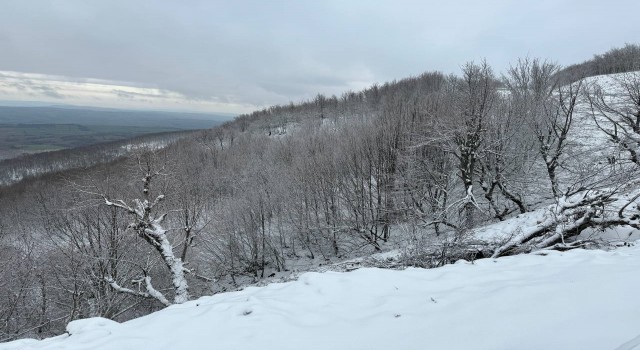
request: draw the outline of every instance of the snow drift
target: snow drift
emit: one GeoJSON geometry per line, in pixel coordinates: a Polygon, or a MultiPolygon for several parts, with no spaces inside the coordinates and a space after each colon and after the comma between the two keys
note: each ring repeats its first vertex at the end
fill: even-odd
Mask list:
{"type": "Polygon", "coordinates": [[[100,318],[74,321],[67,328],[67,334],[41,341],[21,340],[0,345],[1,349],[324,349],[640,349],[640,280],[637,276],[640,269],[640,245],[609,251],[592,250],[540,251],[535,254],[478,260],[473,263],[463,261],[440,268],[427,270],[411,268],[402,271],[367,268],[347,273],[304,273],[297,281],[252,288],[237,292],[221,294],[169,307],[159,312],[121,324],[100,318]]]}

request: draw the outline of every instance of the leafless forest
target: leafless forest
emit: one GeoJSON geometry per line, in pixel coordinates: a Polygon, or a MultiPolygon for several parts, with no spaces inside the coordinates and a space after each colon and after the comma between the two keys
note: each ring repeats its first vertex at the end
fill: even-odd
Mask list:
{"type": "MultiPolygon", "coordinates": [[[[531,58],[516,59],[507,72],[495,72],[488,62],[466,62],[455,77],[433,72],[335,96],[318,95],[314,100],[273,107],[242,116],[217,128],[192,133],[159,142],[141,142],[120,155],[108,156],[94,149],[64,153],[36,164],[46,170],[0,189],[0,342],[23,337],[43,337],[64,332],[64,326],[73,319],[100,316],[122,321],[146,314],[162,307],[294,271],[301,260],[316,265],[396,247],[404,250],[403,264],[432,267],[463,259],[516,254],[542,248],[568,249],[600,242],[575,238],[584,231],[619,226],[640,227],[640,212],[636,203],[640,165],[640,46],[628,45],[564,69],[547,60],[531,58]],[[501,242],[478,242],[472,233],[479,227],[527,213],[554,204],[553,216],[530,227],[513,228],[516,238],[501,242]],[[615,73],[615,80],[605,86],[588,77],[615,73]]],[[[10,178],[7,162],[0,176],[10,178]]]]}

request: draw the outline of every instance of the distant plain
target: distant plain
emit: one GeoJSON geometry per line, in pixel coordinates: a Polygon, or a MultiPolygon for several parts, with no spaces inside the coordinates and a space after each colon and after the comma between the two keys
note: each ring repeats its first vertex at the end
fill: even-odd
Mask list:
{"type": "Polygon", "coordinates": [[[16,107],[0,106],[0,160],[17,157],[21,155],[72,148],[113,141],[122,140],[145,134],[210,128],[230,118],[226,116],[171,112],[136,111],[101,109],[85,109],[78,107],[16,107]]]}

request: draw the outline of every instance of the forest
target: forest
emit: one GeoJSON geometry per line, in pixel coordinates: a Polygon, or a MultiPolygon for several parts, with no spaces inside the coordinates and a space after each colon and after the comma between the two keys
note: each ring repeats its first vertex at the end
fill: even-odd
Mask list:
{"type": "Polygon", "coordinates": [[[319,95],[308,101],[275,106],[241,116],[218,127],[166,137],[161,134],[114,155],[108,146],[102,154],[98,146],[41,156],[55,157],[57,165],[10,182],[10,169],[31,169],[42,163],[0,162],[0,342],[26,337],[41,338],[63,333],[68,321],[97,316],[122,321],[203,296],[263,283],[351,258],[399,247],[403,253],[396,266],[438,267],[462,259],[470,260],[526,253],[542,249],[568,250],[581,247],[600,247],[615,243],[601,241],[598,234],[614,227],[640,229],[640,45],[629,44],[565,69],[551,61],[537,58],[517,58],[506,72],[496,72],[486,61],[464,63],[456,76],[432,72],[334,96],[319,95]],[[482,227],[517,217],[528,225],[506,226],[500,235],[488,234],[482,227]]]}

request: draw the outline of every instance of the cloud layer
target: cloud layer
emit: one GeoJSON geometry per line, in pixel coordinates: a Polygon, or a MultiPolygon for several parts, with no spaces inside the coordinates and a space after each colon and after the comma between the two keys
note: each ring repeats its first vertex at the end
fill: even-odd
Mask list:
{"type": "Polygon", "coordinates": [[[382,1],[375,0],[273,1],[251,0],[240,1],[118,0],[103,1],[67,0],[22,0],[1,4],[0,16],[0,71],[38,73],[42,79],[25,78],[36,85],[30,85],[13,73],[2,76],[2,91],[25,92],[27,96],[70,100],[73,96],[124,104],[147,101],[181,101],[198,109],[237,112],[274,104],[314,97],[316,93],[334,94],[431,70],[456,72],[465,61],[485,58],[500,71],[519,56],[527,55],[553,59],[564,65],[579,62],[612,47],[639,40],[640,34],[635,17],[640,9],[638,1],[620,0],[615,3],[590,0],[456,1],[451,2],[416,0],[382,1]],[[13,75],[12,81],[5,80],[6,75],[13,75]]]}
{"type": "Polygon", "coordinates": [[[85,106],[93,106],[113,108],[165,110],[203,112],[224,111],[230,113],[243,113],[253,110],[256,106],[248,105],[243,105],[227,102],[221,102],[214,97],[206,99],[190,97],[178,92],[162,89],[137,86],[133,83],[129,83],[95,79],[79,79],[53,75],[0,71],[0,100],[11,101],[36,101],[85,106]]]}

